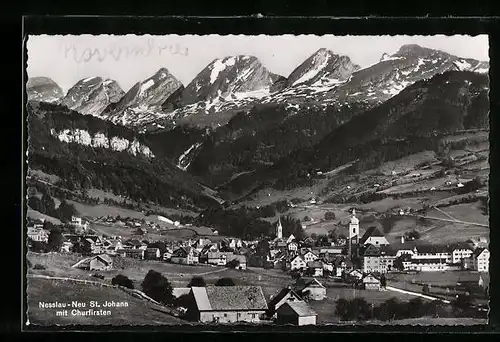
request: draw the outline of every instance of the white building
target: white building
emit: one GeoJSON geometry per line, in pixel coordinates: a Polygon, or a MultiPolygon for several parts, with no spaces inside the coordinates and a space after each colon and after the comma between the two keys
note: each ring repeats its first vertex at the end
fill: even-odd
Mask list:
{"type": "Polygon", "coordinates": [[[474,251],[473,256],[473,262],[475,270],[479,272],[489,272],[489,263],[490,253],[488,249],[486,248],[479,248],[474,251]]]}
{"type": "Polygon", "coordinates": [[[352,214],[352,216],[349,225],[349,241],[352,243],[358,244],[359,242],[359,221],[356,216],[355,209],[353,209],[352,214]]]}

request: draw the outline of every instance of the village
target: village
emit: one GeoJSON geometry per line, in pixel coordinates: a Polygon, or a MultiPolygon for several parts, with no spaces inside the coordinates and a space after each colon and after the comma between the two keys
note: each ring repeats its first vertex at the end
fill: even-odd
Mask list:
{"type": "MultiPolygon", "coordinates": [[[[147,241],[137,238],[123,239],[119,236],[107,236],[93,232],[91,223],[79,217],[73,216],[70,223],[74,228],[74,233],[63,233],[57,253],[81,255],[81,259],[70,267],[88,271],[98,278],[105,278],[101,273],[118,268],[114,261],[117,257],[134,260],[139,262],[156,261],[172,264],[191,266],[222,267],[241,272],[252,270],[272,270],[290,277],[290,284],[268,298],[259,283],[260,275],[253,284],[228,286],[196,286],[173,288],[173,297],[183,296],[191,298],[193,305],[186,304],[179,309],[185,319],[202,323],[271,322],[278,324],[313,325],[317,323],[316,303],[332,297],[325,283],[343,284],[346,288],[365,291],[396,291],[427,299],[447,302],[460,295],[471,295],[472,290],[465,288],[459,282],[454,286],[452,295],[449,288],[444,289],[412,279],[410,286],[401,287],[401,278],[407,275],[423,274],[440,275],[456,272],[468,272],[479,275],[475,284],[487,293],[488,289],[489,253],[487,241],[483,239],[471,240],[449,245],[423,244],[410,236],[401,236],[400,242],[390,244],[378,228],[370,227],[361,235],[358,218],[353,208],[348,225],[349,236],[319,245],[312,243],[311,238],[298,239],[292,234],[284,237],[281,219],[275,227],[275,238],[267,238],[248,241],[237,238],[218,237],[215,230],[212,240],[209,236],[176,241],[147,241]]],[[[44,229],[44,223],[32,221],[28,225],[28,248],[36,251],[37,245],[49,242],[50,232],[44,229]]],[[[139,236],[145,225],[150,229],[157,229],[154,223],[130,220],[121,224],[136,230],[139,236]]],[[[181,224],[159,216],[160,221],[168,220],[174,227],[181,224]]],[[[110,219],[100,218],[103,222],[110,219]]]]}

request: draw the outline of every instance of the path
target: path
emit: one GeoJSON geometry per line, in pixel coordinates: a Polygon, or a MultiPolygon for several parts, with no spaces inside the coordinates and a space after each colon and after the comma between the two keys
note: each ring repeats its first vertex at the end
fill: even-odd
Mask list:
{"type": "Polygon", "coordinates": [[[386,289],[390,291],[402,293],[416,296],[431,300],[439,300],[447,304],[450,304],[450,300],[446,300],[435,297],[430,296],[415,292],[404,290],[390,286],[386,286],[386,289]]]}

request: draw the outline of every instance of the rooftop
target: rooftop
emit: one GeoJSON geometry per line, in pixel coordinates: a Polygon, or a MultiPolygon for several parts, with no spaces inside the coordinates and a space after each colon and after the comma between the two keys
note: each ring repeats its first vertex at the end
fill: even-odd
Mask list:
{"type": "Polygon", "coordinates": [[[316,316],[317,314],[306,302],[302,301],[291,301],[293,302],[288,302],[286,303],[277,310],[284,310],[287,306],[299,316],[301,317],[308,316],[316,316]]]}
{"type": "Polygon", "coordinates": [[[207,287],[192,287],[193,294],[197,305],[200,311],[217,311],[240,310],[267,310],[267,304],[261,288],[260,286],[209,286],[207,287]]]}

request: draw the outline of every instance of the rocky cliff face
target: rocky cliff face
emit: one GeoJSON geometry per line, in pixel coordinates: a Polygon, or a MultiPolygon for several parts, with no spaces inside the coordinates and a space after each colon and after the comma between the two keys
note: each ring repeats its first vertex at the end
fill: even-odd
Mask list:
{"type": "Polygon", "coordinates": [[[141,154],[146,157],[151,158],[155,157],[149,148],[136,140],[130,141],[124,138],[116,136],[110,137],[110,138],[103,133],[102,132],[91,135],[88,131],[80,129],[65,129],[58,132],[54,129],[51,129],[50,134],[63,142],[80,144],[86,146],[106,148],[115,151],[126,151],[134,156],[141,154]]]}
{"type": "Polygon", "coordinates": [[[56,103],[60,101],[64,94],[61,88],[51,79],[47,77],[34,77],[28,79],[26,86],[26,90],[29,101],[38,101],[43,102],[56,103]]]}
{"type": "Polygon", "coordinates": [[[411,44],[404,45],[393,55],[384,54],[380,62],[370,67],[355,72],[349,82],[334,90],[327,93],[324,98],[334,99],[339,103],[365,102],[375,105],[383,102],[396,95],[410,85],[422,80],[429,79],[435,75],[454,70],[465,71],[473,71],[477,73],[487,73],[487,63],[471,59],[466,59],[451,55],[442,51],[430,49],[411,44]]]}
{"type": "Polygon", "coordinates": [[[125,94],[116,81],[99,77],[92,77],[81,80],[71,88],[69,90],[66,96],[62,99],[61,103],[69,108],[82,114],[89,115],[99,116],[103,110],[111,104],[119,101],[123,96],[125,94]]]}
{"type": "Polygon", "coordinates": [[[131,88],[117,103],[109,105],[100,115],[114,123],[131,126],[137,125],[143,121],[155,117],[156,114],[162,115],[161,106],[168,98],[182,86],[181,82],[176,79],[167,69],[161,68],[158,72],[144,81],[138,83],[131,88]]]}
{"type": "Polygon", "coordinates": [[[307,59],[290,74],[288,78],[288,86],[305,85],[326,85],[334,83],[341,83],[347,80],[352,74],[354,72],[360,69],[360,66],[352,63],[349,57],[345,56],[340,56],[327,49],[320,49],[307,59]]]}

